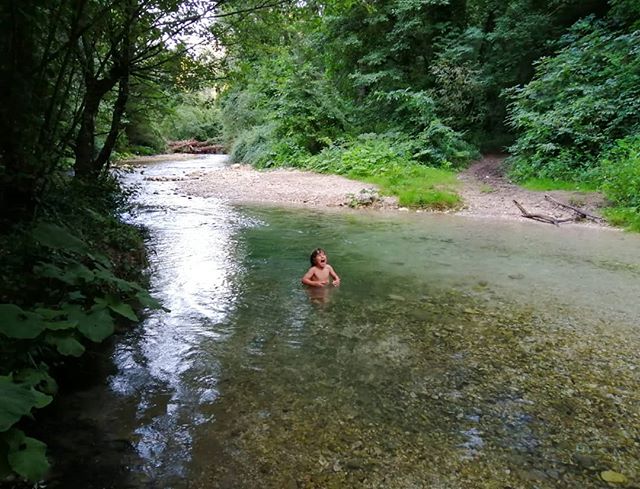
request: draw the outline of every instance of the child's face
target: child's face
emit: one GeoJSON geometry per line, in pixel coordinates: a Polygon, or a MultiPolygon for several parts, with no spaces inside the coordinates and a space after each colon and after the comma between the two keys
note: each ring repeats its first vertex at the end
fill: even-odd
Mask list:
{"type": "Polygon", "coordinates": [[[327,262],[327,258],[326,254],[322,253],[319,253],[315,258],[315,262],[316,266],[320,268],[324,268],[325,267],[327,262]]]}

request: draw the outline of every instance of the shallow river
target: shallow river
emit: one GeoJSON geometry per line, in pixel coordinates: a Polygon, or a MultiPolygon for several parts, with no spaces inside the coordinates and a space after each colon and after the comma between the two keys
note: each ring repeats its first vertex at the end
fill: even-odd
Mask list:
{"type": "Polygon", "coordinates": [[[214,170],[225,163],[221,156],[151,164],[126,177],[141,186],[140,208],[133,220],[149,229],[151,291],[169,311],[151,311],[139,327],[115,341],[112,356],[114,367],[102,385],[89,390],[74,401],[82,406],[82,422],[94,423],[101,434],[88,480],[66,474],[65,485],[83,480],[83,487],[183,488],[480,488],[606,487],[603,471],[620,472],[632,485],[640,482],[640,237],[617,231],[471,219],[444,215],[324,211],[236,206],[214,199],[187,198],[179,193],[176,181],[142,180],[146,177],[181,175],[204,168],[214,170]],[[311,294],[299,284],[312,248],[322,246],[342,280],[342,287],[311,294]]]}

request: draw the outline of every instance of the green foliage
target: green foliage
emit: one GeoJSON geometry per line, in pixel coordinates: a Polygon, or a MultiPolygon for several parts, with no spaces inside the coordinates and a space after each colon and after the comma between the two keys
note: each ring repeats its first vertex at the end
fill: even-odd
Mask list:
{"type": "Polygon", "coordinates": [[[568,191],[591,192],[595,191],[599,188],[594,183],[584,182],[577,182],[549,179],[551,178],[532,178],[521,183],[522,187],[531,190],[538,191],[564,190],[568,191]]]}
{"type": "Polygon", "coordinates": [[[597,175],[599,154],[615,140],[634,132],[640,123],[640,98],[637,93],[640,82],[640,32],[627,33],[613,30],[605,23],[587,19],[576,24],[563,40],[564,46],[556,56],[542,59],[537,66],[535,79],[524,87],[512,89],[510,122],[520,135],[511,149],[513,173],[516,178],[543,177],[572,180],[576,179],[591,180],[597,175]]]}
{"type": "Polygon", "coordinates": [[[38,217],[33,223],[16,225],[10,233],[0,235],[0,248],[5,259],[0,270],[0,410],[0,464],[25,478],[36,480],[42,477],[48,466],[44,444],[25,435],[19,428],[24,418],[34,416],[34,411],[46,405],[57,390],[57,384],[49,373],[49,366],[59,365],[83,354],[92,343],[99,343],[112,334],[118,322],[139,320],[135,309],[160,306],[136,280],[142,263],[142,241],[138,231],[120,222],[117,215],[127,208],[127,194],[121,192],[114,178],[104,178],[90,186],[80,182],[70,183],[60,176],[43,196],[38,217]]]}
{"type": "Polygon", "coordinates": [[[114,2],[91,0],[79,2],[52,0],[46,2],[7,0],[0,9],[0,77],[4,81],[0,96],[0,218],[9,221],[31,218],[56,172],[72,163],[76,177],[91,180],[98,178],[107,170],[122,129],[126,126],[130,146],[162,149],[164,144],[151,120],[157,113],[158,92],[174,88],[174,83],[192,86],[190,78],[198,70],[186,62],[190,49],[186,40],[211,38],[210,23],[219,6],[218,2],[203,2],[199,0],[161,0],[114,2]]]}
{"type": "Polygon", "coordinates": [[[274,148],[275,136],[276,129],[275,124],[264,124],[252,127],[246,131],[242,131],[234,141],[230,153],[232,161],[252,164],[258,167],[266,167],[271,166],[276,155],[274,148]]]}
{"type": "Polygon", "coordinates": [[[457,130],[480,132],[481,126],[486,118],[488,109],[487,105],[488,79],[484,73],[480,61],[480,49],[485,41],[485,35],[478,27],[469,27],[460,35],[453,34],[450,38],[443,40],[439,51],[430,67],[430,71],[435,79],[433,94],[437,112],[444,122],[457,130]]]}
{"type": "Polygon", "coordinates": [[[0,438],[4,440],[4,450],[0,450],[0,457],[6,457],[12,469],[22,476],[34,480],[40,478],[46,469],[45,446],[38,441],[24,436],[21,431],[12,428],[34,408],[44,407],[52,399],[47,394],[55,393],[55,382],[48,376],[46,364],[55,362],[57,357],[78,357],[85,352],[85,341],[100,342],[113,333],[115,321],[124,318],[131,321],[139,320],[131,305],[157,305],[139,284],[118,277],[109,258],[95,251],[87,242],[64,226],[51,222],[39,222],[21,238],[30,252],[23,266],[33,261],[32,277],[22,275],[18,291],[3,291],[2,297],[27,292],[31,296],[29,302],[38,303],[37,307],[22,307],[14,303],[0,304],[0,358],[2,362],[0,382],[0,438]],[[35,362],[44,365],[40,371],[24,368],[35,362]],[[37,281],[38,291],[30,289],[31,281],[37,281]]]}
{"type": "Polygon", "coordinates": [[[333,3],[332,15],[326,16],[318,47],[323,53],[331,75],[340,89],[365,105],[372,120],[385,120],[387,115],[368,102],[370,93],[406,90],[429,93],[434,102],[436,113],[443,122],[457,131],[465,131],[467,137],[476,145],[487,148],[500,145],[509,139],[504,123],[505,101],[501,96],[502,89],[528,82],[533,73],[532,64],[538,57],[553,53],[552,43],[562,35],[566,27],[580,18],[591,13],[601,13],[604,2],[576,2],[561,0],[554,2],[538,2],[533,0],[489,1],[459,1],[455,2],[389,0],[380,2],[338,2],[340,8],[333,3]]]}
{"type": "MultiPolygon", "coordinates": [[[[46,445],[38,440],[27,436],[20,430],[13,428],[4,432],[0,432],[0,459],[6,459],[6,467],[27,480],[36,481],[42,479],[48,470],[49,466],[46,456],[46,445]]],[[[0,476],[7,475],[2,473],[0,464],[0,476]]]]}
{"type": "Polygon", "coordinates": [[[51,402],[52,398],[34,389],[31,385],[23,383],[16,383],[11,376],[0,376],[1,407],[0,414],[0,432],[5,432],[19,420],[23,416],[30,413],[32,408],[42,408],[51,402]]]}
{"type": "Polygon", "coordinates": [[[606,195],[615,205],[633,208],[640,213],[640,135],[636,134],[617,141],[615,146],[603,155],[601,162],[602,171],[601,175],[602,181],[601,186],[606,195]]]}
{"type": "Polygon", "coordinates": [[[630,231],[640,232],[640,214],[636,208],[620,207],[615,206],[604,209],[603,213],[607,219],[612,225],[622,227],[630,231]]]}
{"type": "Polygon", "coordinates": [[[163,118],[159,125],[159,131],[165,140],[174,140],[195,139],[201,141],[220,141],[222,132],[222,124],[218,106],[213,98],[214,94],[207,91],[202,91],[195,93],[185,93],[178,95],[172,105],[164,111],[163,118]]]}
{"type": "Polygon", "coordinates": [[[338,146],[329,147],[317,155],[309,157],[305,160],[300,162],[305,167],[319,172],[340,174],[355,178],[359,178],[378,175],[386,172],[393,168],[407,165],[411,163],[409,148],[405,145],[394,145],[390,138],[383,138],[375,134],[363,135],[353,142],[338,146]]]}
{"type": "Polygon", "coordinates": [[[611,10],[609,15],[612,20],[618,25],[634,30],[640,29],[640,4],[635,0],[610,0],[611,10]]]}
{"type": "MultiPolygon", "coordinates": [[[[20,379],[13,376],[0,376],[0,460],[4,460],[7,468],[15,472],[26,479],[35,480],[41,479],[48,468],[48,464],[45,454],[46,447],[42,442],[25,436],[24,432],[12,427],[23,417],[31,414],[32,409],[46,407],[53,398],[34,388],[34,384],[38,385],[43,377],[36,383],[34,379],[39,377],[33,373],[29,376],[24,376],[20,379]]],[[[0,475],[7,475],[0,470],[0,475]]],[[[3,465],[0,461],[0,469],[3,465]]]]}
{"type": "Polygon", "coordinates": [[[262,166],[271,166],[278,157],[280,149],[316,153],[336,139],[350,127],[344,102],[340,99],[316,66],[303,60],[298,53],[283,49],[269,59],[251,65],[249,73],[241,74],[236,87],[226,92],[221,102],[224,139],[231,148],[232,159],[262,166]]]}
{"type": "Polygon", "coordinates": [[[333,146],[324,150],[317,155],[298,160],[298,164],[306,168],[321,172],[336,173],[378,185],[384,194],[397,196],[401,205],[407,206],[440,209],[455,207],[461,202],[455,191],[456,185],[455,175],[449,171],[424,166],[412,158],[412,146],[408,143],[372,134],[361,136],[359,139],[341,146],[333,146]]]}
{"type": "Polygon", "coordinates": [[[161,121],[168,109],[166,105],[169,97],[156,87],[142,84],[135,84],[127,102],[126,111],[126,119],[124,123],[124,132],[120,137],[116,148],[119,153],[126,152],[139,155],[154,154],[165,150],[166,146],[165,139],[161,131],[159,121],[161,121]]]}
{"type": "Polygon", "coordinates": [[[634,231],[640,231],[640,136],[636,134],[617,141],[615,146],[605,153],[600,160],[601,168],[601,187],[606,196],[612,203],[614,207],[607,210],[606,214],[608,219],[615,225],[619,225],[634,231]]]}

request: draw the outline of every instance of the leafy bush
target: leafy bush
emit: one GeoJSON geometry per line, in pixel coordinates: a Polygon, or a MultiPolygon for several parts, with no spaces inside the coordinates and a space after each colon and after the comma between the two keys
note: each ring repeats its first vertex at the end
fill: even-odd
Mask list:
{"type": "Polygon", "coordinates": [[[445,168],[461,168],[468,164],[471,159],[478,156],[477,150],[463,139],[460,133],[457,132],[435,119],[422,131],[412,138],[407,138],[407,142],[411,145],[412,151],[412,158],[421,163],[430,166],[445,168]]]}
{"type": "Polygon", "coordinates": [[[445,123],[458,130],[478,132],[487,116],[487,87],[488,81],[482,70],[479,51],[485,40],[485,35],[479,28],[471,27],[459,35],[453,35],[444,39],[435,60],[430,67],[430,72],[435,78],[433,93],[438,113],[445,123]]]}
{"type": "Polygon", "coordinates": [[[237,162],[249,163],[257,167],[266,167],[271,166],[276,154],[273,146],[275,138],[274,133],[277,129],[275,123],[253,126],[241,132],[234,141],[230,153],[232,161],[237,162]]]}
{"type": "Polygon", "coordinates": [[[603,209],[603,214],[612,225],[622,227],[630,231],[640,232],[640,215],[636,208],[616,207],[612,207],[603,209]]]}
{"type": "Polygon", "coordinates": [[[601,187],[606,196],[612,203],[613,207],[606,210],[607,218],[615,225],[624,226],[636,231],[640,231],[640,135],[637,134],[617,141],[615,146],[601,157],[601,187]]]}
{"type": "Polygon", "coordinates": [[[264,166],[275,164],[274,160],[283,159],[281,152],[296,154],[300,152],[307,153],[316,153],[341,136],[349,125],[342,101],[323,76],[322,72],[311,63],[302,62],[296,54],[288,50],[281,50],[272,58],[255,63],[251,68],[251,73],[242,74],[234,87],[223,94],[221,101],[224,141],[232,148],[233,160],[264,166]]]}
{"type": "Polygon", "coordinates": [[[436,108],[434,100],[424,91],[417,92],[406,89],[387,92],[375,92],[374,97],[377,107],[374,113],[384,112],[388,116],[379,118],[379,122],[375,125],[382,138],[395,139],[394,146],[402,145],[411,155],[411,159],[429,166],[448,168],[465,166],[476,153],[475,149],[464,140],[462,134],[445,125],[436,115],[436,108]]]}
{"type": "Polygon", "coordinates": [[[119,321],[138,321],[135,308],[160,306],[148,294],[145,288],[131,279],[138,278],[143,256],[140,232],[118,220],[118,213],[127,207],[127,194],[120,191],[115,179],[107,177],[88,188],[85,184],[68,182],[65,177],[59,177],[41,203],[39,218],[33,224],[15,226],[10,233],[0,234],[0,248],[4,254],[0,277],[0,477],[4,477],[10,470],[31,481],[42,478],[48,467],[43,443],[26,435],[20,428],[22,418],[33,416],[33,410],[46,406],[56,392],[57,384],[52,377],[52,368],[84,353],[87,345],[101,342],[111,334],[119,321]]]}
{"type": "Polygon", "coordinates": [[[217,140],[221,139],[222,129],[220,110],[213,97],[207,91],[193,94],[182,94],[175,105],[169,109],[168,113],[160,123],[160,131],[165,139],[174,140],[195,139],[199,141],[217,140]]]}
{"type": "Polygon", "coordinates": [[[398,196],[400,205],[443,209],[457,206],[460,200],[455,192],[456,182],[454,174],[445,170],[427,167],[412,159],[412,144],[376,134],[367,134],[341,146],[333,146],[324,150],[317,155],[300,160],[304,167],[315,171],[339,174],[379,185],[384,194],[398,196]]]}
{"type": "Polygon", "coordinates": [[[166,150],[166,141],[158,125],[157,120],[150,116],[142,116],[138,114],[130,114],[128,118],[129,119],[124,132],[118,139],[117,149],[121,153],[125,152],[140,155],[157,154],[166,150]]]}
{"type": "Polygon", "coordinates": [[[634,208],[640,213],[640,135],[634,135],[617,141],[616,145],[601,158],[602,173],[602,188],[606,196],[616,205],[634,208]]]}
{"type": "Polygon", "coordinates": [[[637,93],[640,82],[640,31],[627,32],[613,30],[607,23],[589,18],[577,23],[562,40],[563,46],[556,56],[544,58],[537,65],[535,78],[525,86],[511,90],[510,123],[518,133],[517,142],[510,148],[514,156],[511,160],[514,176],[519,179],[542,177],[565,179],[593,179],[597,175],[598,158],[611,142],[634,132],[640,123],[640,98],[637,93]]]}

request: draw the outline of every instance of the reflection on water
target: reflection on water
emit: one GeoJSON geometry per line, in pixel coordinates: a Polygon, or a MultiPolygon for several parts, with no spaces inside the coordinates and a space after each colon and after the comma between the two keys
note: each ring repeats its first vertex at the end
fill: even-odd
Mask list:
{"type": "MultiPolygon", "coordinates": [[[[141,459],[131,486],[187,488],[474,487],[601,487],[600,470],[615,470],[639,482],[640,338],[635,320],[640,315],[638,237],[614,232],[519,223],[498,223],[445,216],[319,212],[230,206],[221,200],[181,197],[174,181],[144,181],[139,171],[130,177],[145,187],[137,220],[149,228],[153,292],[170,311],[153,311],[141,326],[118,342],[113,356],[118,370],[109,380],[118,402],[132,406],[118,428],[132,443],[141,459]],[[341,287],[309,290],[300,285],[311,249],[325,247],[342,279],[341,287]]],[[[184,175],[200,167],[218,168],[224,160],[217,157],[147,166],[144,175],[184,175]]]]}

